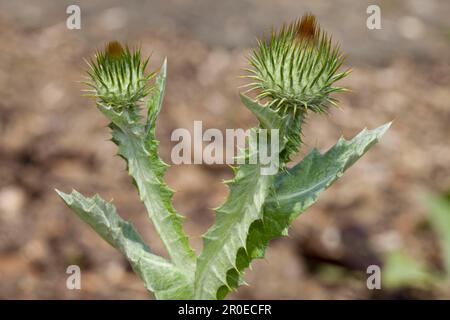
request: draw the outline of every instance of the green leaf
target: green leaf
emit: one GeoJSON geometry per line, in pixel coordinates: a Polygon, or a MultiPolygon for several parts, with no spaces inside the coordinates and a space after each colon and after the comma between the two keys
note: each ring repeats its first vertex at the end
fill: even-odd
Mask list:
{"type": "Polygon", "coordinates": [[[448,197],[444,196],[427,195],[425,200],[429,210],[428,218],[434,230],[436,230],[439,237],[444,260],[445,270],[445,274],[440,273],[426,265],[425,263],[410,256],[403,250],[399,250],[388,253],[385,257],[385,264],[383,268],[383,281],[387,287],[396,288],[406,286],[424,287],[425,288],[435,285],[445,285],[445,283],[450,277],[450,201],[448,197]]]}
{"type": "Polygon", "coordinates": [[[262,105],[257,101],[252,100],[243,94],[240,94],[241,100],[246,107],[259,119],[260,127],[270,130],[276,129],[279,130],[278,137],[279,135],[279,150],[281,150],[280,161],[283,167],[289,161],[289,157],[299,151],[301,144],[301,131],[305,116],[302,110],[293,113],[295,114],[288,113],[281,116],[278,112],[271,108],[270,108],[268,104],[262,105]]]}
{"type": "Polygon", "coordinates": [[[155,91],[147,103],[148,114],[147,121],[147,130],[152,130],[153,135],[156,134],[154,133],[156,121],[161,109],[165,91],[167,72],[167,59],[165,59],[158,75],[156,79],[155,87],[155,91]]]}
{"type": "Polygon", "coordinates": [[[174,264],[178,266],[184,266],[187,271],[194,271],[196,258],[194,253],[189,244],[188,239],[183,230],[182,224],[183,220],[182,216],[178,215],[172,205],[172,201],[173,191],[168,187],[164,181],[164,175],[167,168],[166,164],[162,162],[157,154],[156,148],[157,144],[156,140],[151,140],[146,142],[142,139],[142,135],[137,135],[130,131],[126,130],[123,131],[116,127],[113,127],[113,137],[119,147],[119,154],[127,160],[129,173],[133,178],[138,189],[140,196],[157,231],[166,247],[171,258],[174,264]]]}
{"type": "MultiPolygon", "coordinates": [[[[216,218],[214,224],[203,237],[204,243],[202,252],[198,259],[194,289],[194,299],[212,299],[223,298],[218,292],[222,286],[228,287],[227,271],[231,269],[235,270],[239,268],[236,258],[240,250],[245,250],[247,235],[250,227],[253,222],[262,218],[262,211],[264,202],[277,175],[265,175],[261,164],[258,160],[256,164],[245,163],[238,168],[234,179],[225,183],[229,186],[229,194],[223,205],[216,210],[216,218]]],[[[249,138],[250,152],[258,152],[257,139],[249,138]]],[[[258,130],[252,127],[250,137],[256,137],[258,130]]],[[[248,159],[249,151],[245,150],[248,159]]]]}
{"type": "Polygon", "coordinates": [[[245,248],[248,231],[253,222],[262,218],[262,207],[274,178],[273,176],[261,176],[261,169],[259,165],[242,165],[238,170],[235,179],[229,183],[230,192],[228,197],[224,204],[216,211],[216,219],[214,224],[204,236],[204,245],[203,250],[198,259],[195,284],[195,299],[217,299],[217,293],[220,287],[227,284],[226,274],[228,270],[237,268],[236,261],[236,256],[239,249],[245,248]]]}
{"type": "Polygon", "coordinates": [[[246,242],[246,251],[240,250],[237,259],[238,270],[230,268],[227,274],[228,286],[220,288],[222,297],[227,293],[227,289],[237,287],[242,281],[242,271],[249,266],[252,259],[264,257],[265,250],[270,240],[280,236],[287,235],[288,228],[293,220],[313,204],[317,199],[320,193],[330,186],[336,180],[358,159],[373,145],[377,142],[390,126],[390,122],[374,130],[363,130],[356,137],[349,141],[342,138],[329,150],[324,155],[314,149],[299,163],[286,172],[279,172],[273,187],[274,191],[264,204],[264,211],[263,218],[253,222],[250,228],[246,242]]]}
{"type": "Polygon", "coordinates": [[[411,257],[402,251],[394,251],[386,254],[382,275],[382,283],[389,288],[397,288],[406,286],[423,287],[425,288],[436,283],[442,283],[442,277],[429,269],[426,264],[411,257]]]}
{"type": "MultiPolygon", "coordinates": [[[[258,101],[254,101],[249,98],[243,94],[240,95],[241,100],[246,107],[256,116],[259,121],[262,128],[269,129],[277,129],[281,130],[284,126],[284,119],[278,115],[279,114],[267,106],[261,105],[258,101]]],[[[284,136],[282,132],[281,131],[279,135],[280,137],[284,136]]]]}
{"type": "Polygon", "coordinates": [[[274,212],[288,214],[292,220],[310,206],[317,200],[319,194],[328,187],[335,181],[354,163],[372,147],[390,127],[390,122],[373,130],[369,130],[365,129],[352,139],[348,141],[341,137],[335,145],[329,150],[325,154],[321,154],[317,149],[313,149],[303,160],[288,171],[280,174],[275,183],[275,196],[267,201],[265,205],[265,213],[274,212]]]}
{"type": "Polygon", "coordinates": [[[450,277],[450,201],[448,197],[442,196],[431,196],[431,195],[426,198],[426,203],[429,209],[428,217],[433,227],[436,231],[438,235],[440,240],[440,244],[444,260],[444,263],[447,276],[450,277]]]}
{"type": "Polygon", "coordinates": [[[57,193],[74,212],[106,241],[112,246],[124,254],[130,263],[134,270],[143,280],[147,289],[153,291],[158,299],[185,299],[191,296],[191,286],[183,272],[172,264],[164,259],[151,253],[150,250],[131,223],[120,218],[113,204],[105,201],[98,194],[89,199],[73,189],[70,195],[57,190],[57,193]]]}

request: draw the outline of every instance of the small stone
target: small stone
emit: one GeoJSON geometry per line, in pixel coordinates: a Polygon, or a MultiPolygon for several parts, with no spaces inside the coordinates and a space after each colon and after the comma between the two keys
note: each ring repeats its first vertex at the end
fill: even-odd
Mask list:
{"type": "Polygon", "coordinates": [[[24,191],[20,188],[15,186],[4,187],[0,192],[0,214],[1,212],[0,219],[7,221],[12,221],[17,219],[22,209],[25,202],[25,195],[24,191]]]}

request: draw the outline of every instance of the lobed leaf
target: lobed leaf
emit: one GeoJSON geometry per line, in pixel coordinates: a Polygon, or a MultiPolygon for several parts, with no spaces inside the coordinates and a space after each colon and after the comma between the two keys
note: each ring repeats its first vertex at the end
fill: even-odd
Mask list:
{"type": "Polygon", "coordinates": [[[74,190],[69,194],[56,190],[58,194],[71,209],[106,241],[112,246],[124,254],[134,270],[143,280],[147,289],[152,291],[158,299],[184,299],[190,296],[189,291],[191,287],[186,276],[182,271],[166,260],[156,255],[152,254],[149,248],[144,242],[134,227],[131,223],[122,219],[118,214],[114,205],[104,200],[98,195],[88,198],[74,190]]]}
{"type": "MultiPolygon", "coordinates": [[[[216,218],[214,224],[203,237],[204,243],[202,252],[198,259],[194,289],[194,299],[213,299],[222,298],[219,289],[224,286],[229,290],[227,275],[229,269],[238,270],[236,258],[240,250],[245,250],[247,236],[250,226],[256,221],[262,218],[264,202],[269,193],[275,179],[276,175],[263,175],[262,165],[258,162],[257,164],[242,164],[236,171],[235,178],[227,183],[229,187],[229,194],[223,205],[216,210],[216,218]]],[[[259,150],[254,144],[256,140],[250,139],[250,150],[259,150]]],[[[256,133],[258,129],[252,128],[252,132],[256,133]]]]}
{"type": "Polygon", "coordinates": [[[299,163],[286,172],[280,172],[275,180],[273,188],[274,191],[266,201],[264,205],[262,218],[254,221],[251,226],[247,237],[245,250],[240,250],[236,258],[236,268],[228,270],[227,277],[228,282],[226,286],[222,286],[219,293],[221,297],[225,296],[231,288],[235,288],[242,282],[243,270],[249,266],[252,259],[262,258],[270,240],[280,236],[287,235],[288,228],[293,220],[313,204],[317,199],[320,193],[330,186],[336,180],[358,159],[373,145],[377,142],[390,126],[390,122],[374,130],[364,130],[350,141],[341,138],[333,147],[324,154],[314,149],[299,163]]]}

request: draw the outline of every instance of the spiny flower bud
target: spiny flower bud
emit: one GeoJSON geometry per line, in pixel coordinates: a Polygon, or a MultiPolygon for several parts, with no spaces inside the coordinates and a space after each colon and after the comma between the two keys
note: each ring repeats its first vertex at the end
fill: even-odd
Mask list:
{"type": "Polygon", "coordinates": [[[86,83],[93,89],[88,91],[95,97],[98,98],[100,103],[117,108],[124,108],[134,106],[149,93],[148,81],[154,73],[146,74],[145,69],[149,59],[141,62],[141,55],[139,49],[132,51],[127,47],[123,48],[119,42],[115,41],[107,44],[105,50],[97,52],[94,60],[88,62],[90,68],[88,71],[90,81],[86,83]]]}
{"type": "Polygon", "coordinates": [[[259,93],[257,99],[268,98],[271,107],[277,110],[281,108],[286,111],[292,110],[294,115],[298,109],[309,110],[316,112],[325,112],[330,104],[335,104],[336,100],[329,95],[333,92],[344,91],[342,87],[333,87],[334,83],[345,76],[348,72],[337,73],[344,60],[337,46],[332,45],[331,37],[321,30],[317,24],[314,16],[307,14],[300,20],[288,25],[284,25],[278,32],[272,31],[268,41],[258,40],[258,47],[254,49],[249,59],[250,64],[254,68],[247,70],[253,73],[247,78],[251,78],[255,81],[249,85],[250,91],[255,90],[259,93]]]}

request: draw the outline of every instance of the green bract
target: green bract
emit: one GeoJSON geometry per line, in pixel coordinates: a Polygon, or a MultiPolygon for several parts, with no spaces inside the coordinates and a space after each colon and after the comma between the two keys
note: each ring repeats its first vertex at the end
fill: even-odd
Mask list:
{"type": "MultiPolygon", "coordinates": [[[[243,283],[244,271],[254,258],[262,258],[271,239],[286,235],[291,222],[316,201],[320,193],[331,185],[386,132],[389,123],[374,130],[364,130],[351,140],[340,139],[330,150],[323,154],[314,149],[301,161],[288,170],[288,160],[301,146],[301,129],[308,111],[324,112],[329,102],[335,102],[329,93],[343,89],[331,85],[346,74],[336,72],[343,61],[337,49],[331,47],[330,37],[319,31],[312,16],[307,16],[299,22],[284,28],[278,33],[273,33],[267,43],[261,41],[250,60],[256,81],[251,87],[259,93],[257,101],[241,94],[242,103],[259,119],[259,126],[251,129],[251,133],[258,134],[262,129],[278,130],[279,142],[278,156],[281,163],[273,175],[262,174],[262,165],[258,163],[246,163],[234,168],[235,177],[228,182],[229,194],[223,205],[217,209],[215,222],[203,237],[205,246],[198,257],[190,246],[182,225],[182,218],[172,206],[172,190],[164,183],[164,175],[168,166],[158,156],[158,142],[155,136],[155,124],[163,102],[166,77],[166,62],[162,65],[151,91],[148,82],[151,76],[145,74],[146,61],[142,64],[139,50],[124,49],[117,43],[110,44],[104,52],[97,53],[96,59],[90,63],[89,82],[99,110],[109,119],[113,142],[118,146],[118,154],[126,160],[128,170],[152,221],[168,252],[170,260],[154,255],[130,223],[121,219],[112,203],[102,200],[98,195],[88,198],[75,191],[69,194],[57,191],[68,206],[110,244],[124,254],[137,274],[142,278],[146,287],[160,299],[220,299],[243,283]],[[148,116],[142,117],[140,110],[144,105],[148,116]]],[[[245,155],[249,154],[249,150],[244,150],[245,155]]]]}

